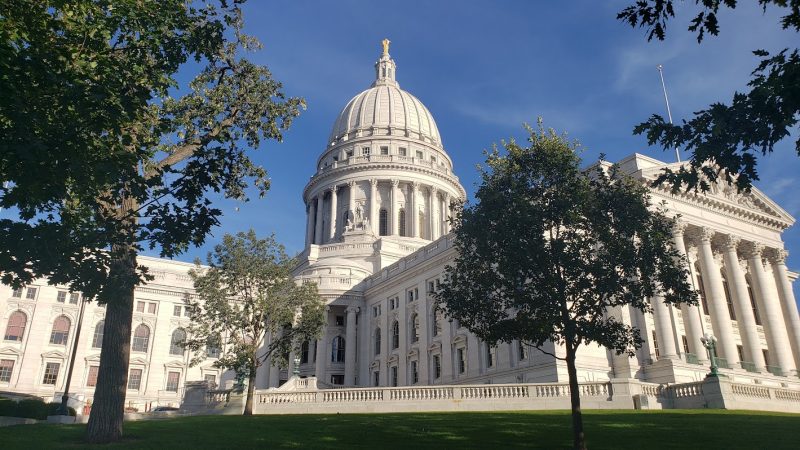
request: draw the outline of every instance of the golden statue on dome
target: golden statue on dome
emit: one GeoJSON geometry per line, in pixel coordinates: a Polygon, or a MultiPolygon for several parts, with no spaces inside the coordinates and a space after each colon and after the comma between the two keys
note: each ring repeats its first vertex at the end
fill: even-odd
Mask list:
{"type": "Polygon", "coordinates": [[[383,52],[383,56],[388,56],[389,48],[389,46],[391,42],[388,38],[386,38],[381,41],[382,42],[383,52]]]}

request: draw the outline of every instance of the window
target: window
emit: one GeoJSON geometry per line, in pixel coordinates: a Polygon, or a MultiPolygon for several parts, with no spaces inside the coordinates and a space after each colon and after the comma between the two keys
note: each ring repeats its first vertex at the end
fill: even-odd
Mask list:
{"type": "Polygon", "coordinates": [[[335,326],[345,326],[345,320],[344,316],[340,315],[336,315],[335,318],[335,326]]]}
{"type": "Polygon", "coordinates": [[[136,311],[142,313],[145,311],[145,302],[141,301],[138,301],[136,305],[136,311]]]}
{"type": "Polygon", "coordinates": [[[518,342],[518,351],[519,361],[523,361],[528,359],[528,349],[524,342],[520,340],[518,342]]]}
{"type": "Polygon", "coordinates": [[[92,348],[102,348],[102,344],[104,333],[104,321],[101,321],[96,324],[93,335],[92,344],[92,348]]]}
{"type": "Polygon", "coordinates": [[[419,376],[418,375],[418,366],[417,361],[411,361],[411,372],[412,384],[416,384],[418,381],[419,376]]]}
{"type": "Polygon", "coordinates": [[[419,292],[417,288],[413,288],[415,289],[409,289],[407,292],[407,296],[408,302],[412,302],[416,300],[418,300],[419,297],[418,292],[419,292]]]}
{"type": "Polygon", "coordinates": [[[212,390],[216,389],[217,385],[216,380],[216,375],[214,374],[205,374],[204,376],[204,380],[206,381],[208,388],[212,390]]]}
{"type": "Polygon", "coordinates": [[[681,336],[683,348],[684,349],[684,353],[690,353],[688,344],[688,340],[686,336],[684,335],[681,336]]]}
{"type": "Polygon", "coordinates": [[[736,316],[728,283],[727,278],[724,273],[721,273],[721,277],[723,286],[723,289],[728,309],[729,315],[731,320],[736,320],[736,316]]]}
{"type": "Polygon", "coordinates": [[[387,146],[381,146],[380,149],[380,154],[383,155],[388,155],[389,153],[389,147],[387,146]]]}
{"type": "Polygon", "coordinates": [[[375,371],[374,373],[373,371],[373,386],[377,386],[376,387],[380,385],[380,373],[379,371],[375,371]]]}
{"type": "Polygon", "coordinates": [[[379,304],[373,306],[373,317],[377,317],[381,315],[381,305],[379,304]]]}
{"type": "Polygon", "coordinates": [[[308,341],[304,341],[301,345],[300,354],[300,364],[304,364],[308,363],[309,357],[309,345],[308,341]]]}
{"type": "Polygon", "coordinates": [[[174,371],[170,371],[168,374],[165,390],[171,392],[177,392],[179,384],[180,378],[180,372],[174,371]]]}
{"type": "Polygon", "coordinates": [[[762,353],[764,361],[765,361],[765,365],[769,366],[771,364],[769,352],[767,349],[762,349],[762,353]]]}
{"type": "Polygon", "coordinates": [[[413,314],[410,321],[411,327],[411,342],[414,343],[418,342],[419,338],[419,318],[418,314],[413,314]]]}
{"type": "Polygon", "coordinates": [[[28,288],[26,294],[26,298],[28,299],[35,300],[36,298],[37,288],[28,288]]]}
{"type": "Polygon", "coordinates": [[[181,315],[181,306],[179,305],[175,305],[173,308],[173,316],[178,317],[182,316],[181,315]]]}
{"type": "Polygon", "coordinates": [[[331,361],[335,363],[343,363],[345,360],[345,340],[340,336],[338,336],[333,339],[332,344],[332,348],[331,361]]]}
{"type": "Polygon", "coordinates": [[[15,341],[22,342],[27,322],[27,317],[22,311],[14,311],[9,317],[4,338],[7,341],[15,341]]]}
{"type": "Polygon", "coordinates": [[[434,355],[433,358],[433,364],[434,378],[438,380],[441,376],[441,356],[439,355],[434,355]]]}
{"type": "Polygon", "coordinates": [[[44,374],[42,384],[49,385],[55,385],[57,381],[60,368],[60,363],[48,362],[46,365],[44,374]]]}
{"type": "Polygon", "coordinates": [[[136,352],[148,352],[149,342],[150,330],[145,324],[140,324],[135,330],[132,342],[132,350],[136,352]]]}
{"type": "Polygon", "coordinates": [[[437,307],[435,307],[433,315],[433,327],[432,332],[433,336],[439,336],[442,332],[442,328],[443,314],[441,310],[437,307]]]}
{"type": "Polygon", "coordinates": [[[660,353],[658,343],[655,330],[652,333],[652,338],[655,356],[658,359],[660,357],[660,353]]]}
{"type": "Polygon", "coordinates": [[[431,155],[430,157],[430,161],[435,164],[437,160],[436,156],[431,155]]]}
{"type": "Polygon", "coordinates": [[[50,344],[59,345],[66,345],[68,340],[68,336],[70,327],[70,321],[67,317],[63,316],[59,316],[54,321],[51,333],[50,340],[50,344]]]}
{"type": "Polygon", "coordinates": [[[388,213],[386,209],[381,209],[379,213],[379,236],[388,236],[388,213]]]}
{"type": "Polygon", "coordinates": [[[4,359],[0,361],[0,382],[6,383],[10,383],[12,372],[13,374],[13,369],[15,362],[14,360],[4,359]]]}
{"type": "Polygon", "coordinates": [[[399,307],[399,297],[394,297],[389,299],[389,309],[392,310],[393,310],[399,307]]]}
{"type": "Polygon", "coordinates": [[[156,312],[156,303],[149,303],[148,306],[148,313],[151,314],[155,314],[156,312]]]}
{"type": "Polygon", "coordinates": [[[428,281],[427,285],[428,287],[427,291],[429,294],[435,292],[435,286],[434,281],[430,280],[432,281],[428,281]]]}
{"type": "Polygon", "coordinates": [[[220,340],[219,336],[209,336],[206,345],[206,349],[207,357],[212,358],[219,358],[221,351],[220,344],[220,340]]]}
{"type": "Polygon", "coordinates": [[[345,151],[346,158],[350,158],[353,157],[354,151],[352,149],[345,151]]]}
{"type": "Polygon", "coordinates": [[[464,374],[466,371],[466,358],[465,349],[463,348],[458,348],[457,351],[457,361],[459,374],[464,374]]]}
{"type": "Polygon", "coordinates": [[[407,156],[407,149],[404,147],[400,147],[399,146],[398,151],[399,156],[407,156]]]}
{"type": "Polygon", "coordinates": [[[15,298],[21,298],[22,296],[23,289],[21,288],[17,288],[12,290],[12,297],[15,298]]]}
{"type": "Polygon", "coordinates": [[[751,284],[749,276],[746,276],[745,278],[747,285],[748,294],[753,312],[754,318],[757,325],[762,325],[757,305],[751,284]]]}
{"type": "Polygon", "coordinates": [[[396,349],[399,348],[399,323],[395,320],[392,325],[392,349],[396,349]]]}
{"type": "Polygon", "coordinates": [[[142,375],[143,369],[130,369],[129,374],[128,380],[128,384],[127,388],[130,390],[139,390],[141,385],[142,375]]]}
{"type": "Polygon", "coordinates": [[[486,366],[487,368],[491,368],[495,367],[496,361],[496,347],[487,345],[486,350],[486,366]]]}
{"type": "Polygon", "coordinates": [[[87,387],[95,387],[97,383],[98,374],[99,368],[99,366],[91,366],[90,365],[89,370],[87,377],[86,384],[87,387]]]}
{"type": "Polygon", "coordinates": [[[376,328],[374,338],[374,354],[376,355],[380,355],[381,351],[381,330],[380,328],[376,328]]]}
{"type": "Polygon", "coordinates": [[[331,375],[331,384],[338,385],[343,385],[344,383],[344,375],[339,374],[337,375],[331,375]]]}
{"type": "Polygon", "coordinates": [[[80,298],[80,294],[74,292],[70,294],[69,304],[77,304],[80,298]]]}
{"type": "Polygon", "coordinates": [[[392,366],[391,369],[391,386],[395,387],[398,386],[398,370],[397,366],[392,366]]]}
{"type": "Polygon", "coordinates": [[[399,235],[402,236],[406,236],[406,215],[405,210],[404,208],[400,208],[398,215],[399,235]]]}
{"type": "Polygon", "coordinates": [[[67,296],[67,292],[65,291],[58,291],[57,296],[57,302],[61,303],[65,303],[66,301],[67,296]]]}
{"type": "Polygon", "coordinates": [[[369,156],[370,154],[370,147],[362,147],[362,155],[365,156],[369,156]]]}
{"type": "Polygon", "coordinates": [[[697,276],[698,293],[700,297],[701,303],[703,309],[703,313],[708,316],[709,312],[708,305],[707,303],[706,292],[702,275],[698,271],[697,276]]]}
{"type": "Polygon", "coordinates": [[[181,328],[177,328],[172,334],[170,348],[170,355],[183,355],[185,350],[184,344],[186,340],[186,332],[181,328]]]}
{"type": "Polygon", "coordinates": [[[737,352],[739,360],[740,361],[745,361],[743,347],[742,345],[737,345],[737,352]]]}
{"type": "Polygon", "coordinates": [[[423,152],[418,150],[416,152],[416,158],[420,160],[422,160],[424,159],[423,152]]]}

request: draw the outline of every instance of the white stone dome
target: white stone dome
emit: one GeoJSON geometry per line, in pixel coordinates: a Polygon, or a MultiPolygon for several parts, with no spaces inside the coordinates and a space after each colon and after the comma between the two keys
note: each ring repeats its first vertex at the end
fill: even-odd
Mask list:
{"type": "Polygon", "coordinates": [[[371,87],[353,97],[345,106],[336,119],[328,141],[331,146],[346,140],[365,135],[400,135],[425,142],[441,148],[442,144],[438,128],[430,112],[419,99],[401,89],[395,78],[395,62],[385,53],[376,63],[376,80],[371,87]]]}

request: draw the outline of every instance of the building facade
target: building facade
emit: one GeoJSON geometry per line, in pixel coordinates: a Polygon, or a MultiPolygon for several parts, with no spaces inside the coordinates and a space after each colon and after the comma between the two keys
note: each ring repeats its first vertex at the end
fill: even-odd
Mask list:
{"type": "MultiPolygon", "coordinates": [[[[327,304],[327,325],[318,341],[301,343],[288,370],[264,365],[258,373],[257,388],[277,387],[287,379],[298,360],[300,376],[316,376],[320,386],[389,386],[561,382],[568,378],[564,363],[518,341],[489,346],[436,309],[431,293],[438,289],[445,268],[455,257],[448,219],[451,204],[466,198],[431,112],[416,98],[400,88],[387,44],[375,67],[375,83],[349,101],[334,122],[334,127],[303,194],[306,213],[305,247],[295,272],[297,282],[315,282],[327,304]]],[[[646,341],[635,357],[619,356],[599,346],[583,346],[578,351],[579,378],[584,382],[629,379],[660,383],[678,383],[704,379],[709,361],[700,337],[714,334],[723,372],[736,382],[800,388],[800,319],[791,285],[798,274],[787,270],[782,234],[795,220],[757,189],[741,195],[731,186],[714,186],[708,194],[676,193],[653,187],[653,204],[664,202],[670,213],[680,217],[673,234],[677,249],[688,256],[691,282],[701,294],[700,306],[672,307],[653,297],[653,314],[620,307],[608,313],[640,329],[646,341]]],[[[81,296],[41,280],[19,291],[0,285],[0,326],[5,334],[0,344],[0,390],[38,395],[47,398],[58,397],[63,390],[73,339],[80,338],[70,392],[90,405],[98,368],[104,309],[94,303],[86,303],[80,333],[76,332],[81,296]]],[[[188,354],[179,346],[187,321],[183,298],[192,292],[188,263],[142,257],[138,263],[148,266],[156,279],[136,290],[131,359],[127,397],[129,406],[143,411],[157,405],[178,404],[185,381],[204,380],[214,384],[228,384],[234,376],[212,367],[218,349],[208,349],[208,360],[191,368],[188,354]]],[[[678,167],[636,153],[618,162],[622,171],[644,181],[652,180],[665,168],[678,167]]],[[[550,344],[548,352],[562,355],[563,349],[550,344]]]]}

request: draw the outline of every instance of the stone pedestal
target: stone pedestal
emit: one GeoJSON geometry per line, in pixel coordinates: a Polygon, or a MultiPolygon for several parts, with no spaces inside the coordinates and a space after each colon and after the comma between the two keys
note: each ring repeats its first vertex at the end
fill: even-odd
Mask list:
{"type": "Polygon", "coordinates": [[[646,374],[646,378],[648,382],[657,383],[676,383],[675,372],[675,368],[676,360],[666,359],[667,358],[655,361],[650,365],[644,367],[646,374]]]}

